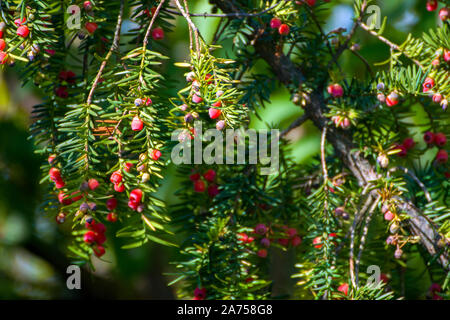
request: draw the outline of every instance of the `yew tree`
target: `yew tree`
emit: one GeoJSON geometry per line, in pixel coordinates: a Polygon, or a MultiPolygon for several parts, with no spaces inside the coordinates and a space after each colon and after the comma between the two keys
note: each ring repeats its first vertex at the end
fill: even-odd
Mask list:
{"type": "Polygon", "coordinates": [[[67,253],[73,261],[93,271],[93,259],[108,260],[108,240],[116,236],[127,239],[123,251],[154,242],[162,246],[173,246],[180,254],[169,277],[180,298],[209,299],[254,299],[279,298],[314,299],[395,299],[405,296],[405,285],[419,290],[424,298],[449,299],[450,200],[448,155],[450,80],[450,48],[449,1],[416,1],[419,8],[435,18],[429,32],[408,35],[400,44],[391,39],[389,19],[370,9],[377,1],[351,0],[354,12],[351,28],[326,29],[328,15],[342,1],[328,0],[272,1],[254,0],[210,0],[211,12],[192,12],[196,1],[178,0],[81,1],[19,0],[0,2],[0,61],[2,70],[17,69],[23,84],[31,84],[46,98],[33,108],[31,134],[37,153],[43,156],[41,183],[47,192],[39,211],[60,225],[67,241],[67,253]],[[283,87],[302,115],[288,126],[270,125],[279,131],[279,169],[263,175],[261,162],[238,164],[214,163],[173,164],[172,149],[180,142],[210,143],[195,127],[195,122],[225,134],[230,129],[247,129],[269,103],[273,92],[283,87]],[[308,121],[320,134],[320,152],[305,163],[295,162],[291,155],[293,132],[308,121]],[[182,24],[190,28],[185,58],[171,57],[167,36],[182,24]],[[169,206],[157,196],[161,185],[175,171],[182,184],[170,194],[179,201],[169,206]],[[374,39],[387,52],[376,59],[365,57],[358,42],[362,37],[374,39]],[[288,274],[293,266],[294,287],[285,295],[273,283],[274,269],[288,274]],[[219,19],[213,39],[206,40],[198,26],[208,19],[219,19]],[[358,61],[360,72],[346,71],[342,58],[358,61]],[[417,269],[430,281],[418,283],[410,268],[417,269]],[[174,77],[169,66],[181,69],[185,76],[174,77]]]}

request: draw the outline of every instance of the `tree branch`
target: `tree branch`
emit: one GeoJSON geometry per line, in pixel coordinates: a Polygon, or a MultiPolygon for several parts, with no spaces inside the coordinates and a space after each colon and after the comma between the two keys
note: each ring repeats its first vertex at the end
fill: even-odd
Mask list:
{"type": "MultiPolygon", "coordinates": [[[[328,127],[328,140],[333,146],[337,154],[346,166],[352,173],[358,181],[360,186],[364,187],[370,182],[379,178],[373,165],[358,151],[352,151],[355,147],[348,133],[333,127],[328,127]]],[[[274,42],[266,37],[260,37],[254,44],[255,50],[258,55],[268,63],[278,80],[290,89],[295,88],[305,80],[302,70],[290,60],[290,58],[283,54],[275,51],[276,46],[274,42]]],[[[409,221],[412,232],[420,237],[422,245],[426,248],[430,255],[435,256],[439,251],[438,242],[441,237],[434,227],[431,222],[426,219],[409,199],[401,198],[402,208],[410,217],[409,221]]],[[[322,113],[326,105],[322,88],[318,88],[310,94],[310,103],[305,106],[305,113],[313,122],[321,132],[330,120],[322,113]]],[[[232,12],[239,13],[239,9],[229,1],[221,0],[212,0],[223,12],[228,13],[232,12]]],[[[449,269],[448,257],[444,254],[440,254],[439,261],[445,269],[449,269]]],[[[370,194],[376,199],[378,195],[376,190],[372,190],[370,194]]]]}

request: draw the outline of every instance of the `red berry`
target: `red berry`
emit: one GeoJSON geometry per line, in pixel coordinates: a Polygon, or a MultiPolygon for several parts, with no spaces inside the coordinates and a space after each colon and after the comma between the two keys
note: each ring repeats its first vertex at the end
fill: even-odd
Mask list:
{"type": "Polygon", "coordinates": [[[446,143],[446,137],[444,133],[436,133],[434,137],[434,143],[439,147],[443,147],[446,143]]]}
{"type": "Polygon", "coordinates": [[[100,257],[104,255],[105,253],[105,248],[103,246],[99,245],[93,249],[94,253],[97,257],[100,257]]]}
{"type": "Polygon", "coordinates": [[[426,9],[429,11],[435,11],[437,9],[438,5],[438,4],[437,0],[428,0],[426,4],[426,9]]]}
{"type": "Polygon", "coordinates": [[[293,247],[295,247],[301,244],[302,240],[301,237],[297,236],[295,236],[291,239],[291,243],[293,247]]]}
{"type": "Polygon", "coordinates": [[[125,162],[124,169],[126,172],[130,172],[131,168],[133,167],[133,163],[127,162],[126,164],[125,162]]]}
{"type": "Polygon", "coordinates": [[[1,39],[0,40],[0,51],[2,51],[6,48],[6,44],[5,40],[1,39]]]}
{"type": "Polygon", "coordinates": [[[0,51],[0,64],[2,65],[6,63],[8,59],[8,54],[2,51],[0,51]]]}
{"type": "Polygon", "coordinates": [[[404,157],[407,156],[407,151],[406,147],[402,145],[398,145],[397,147],[396,145],[396,149],[400,150],[401,151],[396,154],[400,157],[404,157]]]}
{"type": "Polygon", "coordinates": [[[156,150],[156,149],[152,151],[151,156],[154,161],[156,161],[161,157],[162,153],[158,150],[156,150]]]}
{"type": "Polygon", "coordinates": [[[334,97],[332,98],[337,98],[342,97],[344,92],[342,86],[338,84],[333,84],[328,86],[327,90],[330,95],[334,97]]]}
{"type": "Polygon", "coordinates": [[[114,184],[114,190],[117,192],[124,192],[125,190],[125,185],[122,183],[118,183],[120,184],[114,184]]]}
{"type": "Polygon", "coordinates": [[[286,24],[281,24],[278,29],[279,34],[282,35],[288,35],[290,31],[290,27],[286,24]]]}
{"type": "Polygon", "coordinates": [[[222,106],[222,102],[220,100],[212,104],[213,107],[217,107],[218,108],[222,106]]]}
{"type": "Polygon", "coordinates": [[[88,231],[84,234],[83,241],[86,243],[91,244],[95,241],[96,235],[94,231],[88,231]]]}
{"type": "Polygon", "coordinates": [[[113,223],[117,221],[117,214],[113,212],[109,213],[108,212],[107,219],[108,221],[113,223]]]}
{"type": "Polygon", "coordinates": [[[207,192],[208,190],[208,195],[212,198],[213,198],[219,194],[220,193],[219,189],[217,185],[211,185],[210,187],[209,185],[207,192]]]}
{"type": "Polygon", "coordinates": [[[312,242],[315,248],[320,249],[322,246],[322,241],[321,237],[318,237],[314,238],[312,242]]]}
{"type": "Polygon", "coordinates": [[[199,288],[197,287],[194,291],[194,300],[204,300],[206,297],[206,292],[207,292],[205,288],[199,288]]]}
{"type": "Polygon", "coordinates": [[[61,173],[59,169],[55,168],[52,167],[49,171],[49,175],[51,180],[53,181],[57,181],[57,180],[61,179],[61,173]]]}
{"type": "Polygon", "coordinates": [[[432,144],[434,141],[435,137],[434,133],[433,133],[429,131],[427,131],[426,133],[425,131],[424,137],[423,135],[424,141],[428,144],[432,144]]]}
{"type": "Polygon", "coordinates": [[[387,221],[391,221],[393,220],[395,216],[392,212],[388,210],[384,215],[384,219],[387,221]]]}
{"type": "Polygon", "coordinates": [[[51,164],[52,164],[55,159],[56,159],[56,155],[50,155],[48,158],[48,163],[51,164]]]}
{"type": "Polygon", "coordinates": [[[278,238],[278,243],[283,246],[288,246],[289,244],[289,239],[285,238],[280,238],[279,240],[278,238]]]}
{"type": "Polygon", "coordinates": [[[424,82],[423,85],[423,92],[427,92],[433,88],[435,84],[435,83],[434,79],[433,79],[429,77],[427,77],[424,82]]]}
{"type": "Polygon", "coordinates": [[[436,156],[436,160],[439,164],[443,164],[447,162],[448,160],[448,155],[447,151],[443,150],[439,150],[436,156]]]}
{"type": "Polygon", "coordinates": [[[111,198],[106,201],[106,206],[108,210],[113,211],[117,206],[117,199],[115,198],[111,198]]]}
{"type": "Polygon", "coordinates": [[[92,3],[90,2],[92,1],[84,1],[83,6],[86,11],[91,11],[93,7],[92,3]]]}
{"type": "Polygon", "coordinates": [[[100,245],[104,243],[105,241],[106,243],[106,235],[105,237],[104,233],[100,233],[96,232],[95,235],[95,242],[100,245]]]}
{"type": "Polygon", "coordinates": [[[238,241],[240,241],[246,243],[248,239],[248,235],[245,233],[238,233],[238,241]]]}
{"type": "Polygon", "coordinates": [[[306,0],[306,3],[310,6],[314,6],[316,4],[316,0],[306,0]]]}
{"type": "Polygon", "coordinates": [[[142,130],[144,125],[142,120],[137,116],[136,116],[132,119],[131,126],[132,130],[134,131],[138,131],[142,130]]]}
{"type": "Polygon", "coordinates": [[[447,63],[450,62],[450,50],[445,50],[444,53],[443,58],[444,56],[444,59],[447,63]]]}
{"type": "Polygon", "coordinates": [[[122,182],[122,175],[120,171],[118,170],[116,171],[115,171],[111,174],[110,181],[115,184],[120,184],[118,183],[122,182]]]}
{"type": "Polygon", "coordinates": [[[342,293],[347,296],[348,295],[349,287],[348,283],[344,283],[342,284],[338,287],[338,291],[342,293]]]}
{"type": "Polygon", "coordinates": [[[198,180],[194,182],[194,191],[199,192],[204,192],[205,190],[205,184],[203,180],[198,180]]]}
{"type": "Polygon", "coordinates": [[[140,189],[135,189],[130,192],[130,196],[129,200],[132,202],[139,204],[141,201],[143,194],[142,190],[140,189]]]}
{"type": "Polygon", "coordinates": [[[128,205],[132,210],[136,211],[139,205],[139,204],[130,200],[128,203],[128,205]]]}
{"type": "Polygon", "coordinates": [[[206,171],[203,175],[204,178],[209,182],[213,182],[216,176],[216,172],[214,170],[210,169],[206,171]]]}
{"type": "Polygon", "coordinates": [[[94,223],[96,224],[92,225],[92,230],[99,234],[102,234],[106,232],[106,228],[104,224],[100,223],[94,223]]]}
{"type": "Polygon", "coordinates": [[[158,28],[153,29],[152,32],[152,38],[155,40],[162,40],[164,37],[164,32],[162,28],[156,27],[158,28]]]}
{"type": "Polygon", "coordinates": [[[219,117],[221,114],[221,110],[213,108],[210,108],[209,111],[209,115],[211,119],[215,119],[219,117]]]}
{"type": "Polygon", "coordinates": [[[271,242],[270,239],[266,238],[262,238],[260,242],[261,245],[265,247],[269,247],[271,242]]]}
{"type": "Polygon", "coordinates": [[[65,221],[66,215],[63,213],[59,213],[55,218],[57,223],[60,224],[64,223],[65,221]]]}
{"type": "Polygon", "coordinates": [[[413,139],[411,138],[406,138],[403,142],[403,146],[408,150],[414,147],[415,143],[413,139]]]}
{"type": "Polygon", "coordinates": [[[65,186],[65,182],[61,180],[57,180],[59,181],[55,181],[55,187],[58,189],[60,189],[64,187],[65,186]]]}
{"type": "Polygon", "coordinates": [[[194,94],[192,98],[192,101],[195,103],[201,103],[203,100],[201,97],[195,94],[194,94]]]}
{"type": "Polygon", "coordinates": [[[386,97],[386,103],[388,107],[391,107],[397,105],[399,102],[398,98],[398,94],[394,92],[392,93],[386,97]]]}
{"type": "Polygon", "coordinates": [[[87,22],[85,25],[86,30],[91,34],[92,34],[97,30],[98,26],[95,22],[87,22]]]}
{"type": "Polygon", "coordinates": [[[433,102],[439,104],[442,100],[442,95],[439,93],[435,93],[437,94],[434,94],[432,98],[433,102]]]}
{"type": "Polygon", "coordinates": [[[442,21],[446,21],[449,17],[450,13],[450,9],[447,7],[443,7],[445,8],[440,9],[439,13],[439,17],[442,21]]]}
{"type": "Polygon", "coordinates": [[[267,250],[265,249],[261,249],[257,251],[257,255],[262,258],[266,258],[267,256],[267,250]]]}
{"type": "Polygon", "coordinates": [[[281,25],[281,20],[277,18],[272,18],[270,22],[270,27],[273,29],[278,29],[281,25]]]}
{"type": "Polygon", "coordinates": [[[95,190],[99,185],[99,182],[95,179],[89,179],[88,184],[88,185],[91,190],[95,190]]]}
{"type": "Polygon", "coordinates": [[[63,86],[59,86],[59,87],[55,89],[55,94],[59,97],[65,99],[69,96],[68,95],[67,87],[63,86]]]}

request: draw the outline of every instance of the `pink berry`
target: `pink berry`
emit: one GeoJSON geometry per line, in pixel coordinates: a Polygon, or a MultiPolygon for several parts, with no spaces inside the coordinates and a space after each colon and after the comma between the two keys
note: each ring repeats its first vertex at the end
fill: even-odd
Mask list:
{"type": "Polygon", "coordinates": [[[206,298],[206,294],[207,292],[205,288],[199,288],[197,287],[194,291],[194,300],[204,300],[206,298]]]}
{"type": "Polygon", "coordinates": [[[349,289],[349,285],[348,283],[344,283],[342,284],[338,287],[338,291],[342,293],[347,296],[348,294],[349,289]]]}
{"type": "Polygon", "coordinates": [[[439,13],[439,17],[442,21],[446,21],[449,17],[450,13],[450,11],[448,7],[443,7],[445,8],[440,9],[439,13]]]}
{"type": "Polygon", "coordinates": [[[431,11],[435,11],[437,9],[438,5],[438,4],[437,0],[428,0],[426,4],[426,9],[431,12],[431,11]]]}
{"type": "Polygon", "coordinates": [[[210,108],[209,111],[209,115],[211,119],[215,119],[219,117],[221,115],[221,111],[220,109],[210,108]]]}
{"type": "Polygon", "coordinates": [[[257,234],[262,235],[267,234],[265,233],[269,230],[268,229],[265,224],[260,223],[255,226],[254,232],[257,234]]]}
{"type": "Polygon", "coordinates": [[[138,131],[142,130],[144,125],[142,120],[137,116],[135,116],[132,121],[131,126],[132,130],[134,131],[138,131]]]}
{"type": "Polygon", "coordinates": [[[266,258],[267,256],[267,250],[265,249],[261,249],[257,251],[257,255],[262,258],[266,258]]]}
{"type": "Polygon", "coordinates": [[[91,190],[95,190],[99,185],[99,182],[95,179],[89,179],[88,184],[88,185],[91,190]]]}
{"type": "Polygon", "coordinates": [[[92,34],[97,30],[98,26],[95,22],[87,22],[85,25],[86,30],[91,34],[92,34]]]}
{"type": "Polygon", "coordinates": [[[337,98],[342,97],[344,92],[342,86],[338,84],[331,84],[333,85],[329,85],[327,90],[330,95],[334,97],[332,98],[337,98]]]}
{"type": "Polygon", "coordinates": [[[113,211],[117,206],[117,199],[115,198],[111,198],[106,201],[106,206],[109,211],[113,211]]]}
{"type": "Polygon", "coordinates": [[[203,180],[198,180],[194,182],[194,191],[197,192],[201,193],[205,191],[205,184],[203,180]]]}
{"type": "Polygon", "coordinates": [[[447,163],[448,159],[448,155],[447,151],[443,150],[439,150],[436,156],[436,159],[437,163],[442,164],[447,163]]]}
{"type": "Polygon", "coordinates": [[[279,34],[282,35],[288,35],[290,31],[290,27],[286,24],[281,24],[278,29],[279,34]]]}
{"type": "Polygon", "coordinates": [[[20,26],[17,30],[17,35],[21,37],[26,38],[29,34],[30,32],[28,27],[26,26],[20,26]]]}
{"type": "Polygon", "coordinates": [[[152,151],[151,156],[154,161],[156,161],[161,157],[162,153],[158,150],[156,150],[156,149],[152,151]]]}
{"type": "Polygon", "coordinates": [[[425,131],[424,137],[423,135],[424,141],[428,144],[432,144],[434,141],[435,137],[434,133],[433,133],[429,131],[427,131],[426,133],[425,131]]]}
{"type": "Polygon", "coordinates": [[[140,189],[135,189],[130,192],[130,196],[129,200],[132,202],[139,204],[141,201],[143,194],[142,190],[140,189]]]}
{"type": "Polygon", "coordinates": [[[388,210],[384,215],[384,219],[387,221],[391,221],[393,220],[395,216],[392,212],[388,210]]]}

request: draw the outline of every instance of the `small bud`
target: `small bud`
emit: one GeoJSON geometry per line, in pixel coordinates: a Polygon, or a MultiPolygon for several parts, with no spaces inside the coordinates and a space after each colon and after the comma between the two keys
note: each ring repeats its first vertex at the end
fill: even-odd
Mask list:
{"type": "Polygon", "coordinates": [[[377,163],[379,164],[381,168],[387,168],[389,164],[389,160],[388,156],[384,154],[380,154],[377,159],[377,163]]]}

